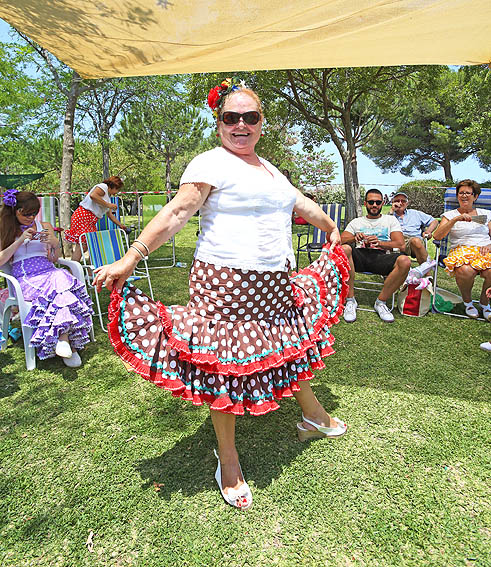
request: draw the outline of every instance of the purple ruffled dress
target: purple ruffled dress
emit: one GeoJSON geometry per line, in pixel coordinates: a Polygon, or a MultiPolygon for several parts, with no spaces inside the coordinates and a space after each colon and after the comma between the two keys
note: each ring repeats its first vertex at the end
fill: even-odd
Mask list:
{"type": "Polygon", "coordinates": [[[25,300],[33,303],[24,324],[29,327],[35,329],[30,344],[36,348],[38,357],[42,359],[50,358],[55,356],[56,345],[61,334],[68,333],[68,339],[73,349],[78,350],[82,348],[90,341],[89,332],[91,327],[92,303],[84,285],[68,271],[64,269],[56,268],[46,256],[46,246],[38,241],[33,241],[26,244],[22,244],[14,256],[12,267],[12,275],[19,281],[25,300]]]}

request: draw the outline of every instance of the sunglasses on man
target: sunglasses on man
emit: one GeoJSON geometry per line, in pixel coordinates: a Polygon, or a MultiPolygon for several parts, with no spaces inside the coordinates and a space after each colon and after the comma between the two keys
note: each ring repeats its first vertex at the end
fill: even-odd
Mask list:
{"type": "Polygon", "coordinates": [[[372,205],[380,205],[384,202],[381,200],[367,200],[367,204],[372,205]]]}
{"type": "Polygon", "coordinates": [[[260,118],[260,113],[256,111],[248,111],[244,113],[240,113],[231,111],[226,111],[221,114],[220,119],[227,125],[233,125],[238,124],[239,120],[242,118],[245,123],[249,125],[255,125],[259,122],[260,118]]]}

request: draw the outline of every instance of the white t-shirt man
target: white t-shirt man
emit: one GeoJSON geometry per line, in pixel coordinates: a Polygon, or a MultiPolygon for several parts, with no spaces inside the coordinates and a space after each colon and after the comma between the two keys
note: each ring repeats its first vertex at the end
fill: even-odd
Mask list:
{"type": "MultiPolygon", "coordinates": [[[[358,233],[362,233],[366,235],[376,235],[379,241],[390,241],[392,232],[402,232],[400,223],[398,221],[393,215],[381,215],[379,218],[371,219],[366,216],[353,219],[344,230],[354,235],[358,233]]],[[[355,247],[364,247],[364,242],[357,242],[355,247]]],[[[369,249],[383,249],[380,247],[372,247],[369,249]]]]}

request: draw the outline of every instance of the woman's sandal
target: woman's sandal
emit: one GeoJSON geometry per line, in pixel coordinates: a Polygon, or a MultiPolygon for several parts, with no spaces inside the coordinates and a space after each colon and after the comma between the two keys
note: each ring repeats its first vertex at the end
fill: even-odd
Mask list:
{"type": "Polygon", "coordinates": [[[336,427],[328,427],[319,425],[309,420],[302,414],[302,420],[315,428],[315,430],[306,429],[302,423],[297,423],[297,429],[299,440],[303,442],[315,438],[321,438],[325,437],[330,438],[335,438],[343,436],[347,430],[347,424],[335,417],[331,418],[338,424],[336,427]]]}
{"type": "MultiPolygon", "coordinates": [[[[222,487],[221,469],[220,460],[216,450],[213,451],[218,461],[217,470],[216,468],[215,478],[220,490],[222,496],[226,503],[241,510],[246,510],[252,505],[252,494],[248,485],[245,481],[237,490],[229,488],[227,493],[225,493],[222,487]]],[[[242,475],[242,470],[239,463],[240,470],[242,475]]]]}

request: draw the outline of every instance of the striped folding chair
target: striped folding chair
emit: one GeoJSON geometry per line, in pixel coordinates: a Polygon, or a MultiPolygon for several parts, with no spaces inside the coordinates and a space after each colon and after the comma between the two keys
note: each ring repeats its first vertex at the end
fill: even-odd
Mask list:
{"type": "Polygon", "coordinates": [[[42,222],[47,222],[51,224],[55,232],[58,236],[63,257],[65,256],[64,253],[63,240],[62,236],[63,230],[59,225],[59,199],[51,194],[50,196],[42,196],[38,197],[40,205],[40,209],[36,219],[42,222]]]}
{"type": "MultiPolygon", "coordinates": [[[[98,293],[92,284],[94,270],[101,266],[112,263],[122,258],[128,249],[128,238],[125,232],[118,228],[115,230],[102,230],[81,235],[79,241],[81,246],[84,235],[87,241],[88,259],[82,254],[82,264],[88,289],[91,291],[94,297],[100,323],[103,330],[106,331],[104,324],[102,315],[108,312],[102,312],[98,293]]],[[[147,261],[143,259],[143,267],[135,268],[134,273],[126,280],[130,283],[139,280],[144,279],[148,280],[150,295],[153,300],[153,291],[147,261]]]]}
{"type": "MultiPolygon", "coordinates": [[[[298,267],[300,254],[302,252],[307,252],[310,264],[313,261],[312,256],[313,253],[319,253],[326,242],[326,233],[315,227],[308,225],[307,232],[298,232],[297,235],[298,240],[297,245],[297,265],[298,267]],[[302,241],[303,237],[307,239],[303,243],[302,241]]],[[[337,227],[341,231],[344,206],[338,203],[332,203],[330,204],[322,204],[321,207],[326,214],[335,222],[337,227]]]]}
{"type": "MultiPolygon", "coordinates": [[[[444,269],[443,259],[447,257],[450,247],[450,243],[448,237],[446,237],[440,241],[433,240],[436,250],[436,265],[434,271],[434,288],[435,292],[432,297],[432,311],[436,313],[442,313],[453,316],[467,318],[467,315],[462,315],[455,313],[439,311],[436,306],[435,301],[438,291],[437,285],[438,279],[438,271],[444,269]]],[[[447,188],[444,195],[444,213],[453,210],[459,207],[459,203],[456,194],[456,188],[447,188]]],[[[481,188],[481,193],[475,202],[474,207],[491,210],[491,188],[481,188]]],[[[484,318],[479,319],[484,321],[484,318]]]]}
{"type": "MultiPolygon", "coordinates": [[[[105,213],[103,217],[98,220],[96,224],[97,231],[106,230],[115,230],[119,228],[105,213]]],[[[121,212],[120,198],[117,196],[111,196],[110,199],[111,203],[115,204],[118,206],[117,210],[113,212],[113,213],[118,220],[121,220],[120,210],[121,212]]]]}

